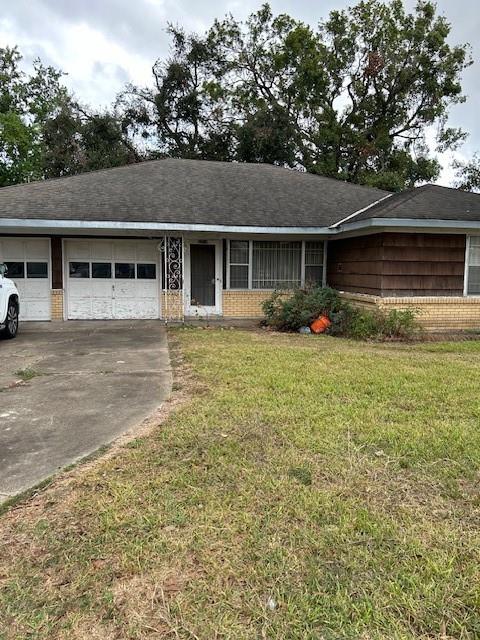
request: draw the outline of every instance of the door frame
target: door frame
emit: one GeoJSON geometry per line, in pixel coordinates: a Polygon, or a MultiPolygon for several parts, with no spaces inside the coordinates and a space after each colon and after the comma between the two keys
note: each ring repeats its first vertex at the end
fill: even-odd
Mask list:
{"type": "Polygon", "coordinates": [[[184,280],[185,294],[185,316],[200,316],[202,317],[214,315],[222,315],[223,268],[223,242],[219,239],[190,238],[185,240],[185,249],[184,253],[185,265],[185,276],[184,280]],[[191,261],[190,246],[193,244],[206,245],[215,246],[215,305],[206,307],[191,306],[191,261]]]}

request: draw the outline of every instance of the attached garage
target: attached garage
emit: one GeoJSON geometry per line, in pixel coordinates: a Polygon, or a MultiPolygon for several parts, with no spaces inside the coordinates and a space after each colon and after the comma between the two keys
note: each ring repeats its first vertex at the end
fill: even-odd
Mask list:
{"type": "Polygon", "coordinates": [[[0,238],[0,263],[5,262],[8,268],[8,274],[15,282],[19,291],[20,299],[20,320],[50,321],[51,315],[50,239],[38,238],[0,238]]]}
{"type": "Polygon", "coordinates": [[[66,314],[68,319],[155,319],[160,317],[160,277],[158,241],[142,240],[135,241],[125,240],[65,240],[64,251],[65,258],[64,277],[66,296],[66,314]]]}

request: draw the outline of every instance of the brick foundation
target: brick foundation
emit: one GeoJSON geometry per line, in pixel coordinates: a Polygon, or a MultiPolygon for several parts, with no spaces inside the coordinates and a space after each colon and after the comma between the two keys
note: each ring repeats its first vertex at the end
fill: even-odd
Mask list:
{"type": "Polygon", "coordinates": [[[273,291],[265,290],[258,291],[256,290],[225,290],[223,293],[223,316],[226,318],[259,318],[263,317],[263,312],[261,306],[262,303],[273,291]]]}
{"type": "Polygon", "coordinates": [[[430,297],[391,297],[383,298],[369,295],[342,293],[342,297],[350,301],[357,306],[373,309],[378,308],[386,312],[392,309],[411,309],[418,310],[417,321],[426,331],[456,331],[480,329],[480,298],[472,297],[442,297],[438,296],[430,297]]]}
{"type": "Polygon", "coordinates": [[[179,290],[177,291],[163,291],[161,294],[161,318],[168,320],[182,320],[184,316],[183,301],[183,292],[179,290]]]}

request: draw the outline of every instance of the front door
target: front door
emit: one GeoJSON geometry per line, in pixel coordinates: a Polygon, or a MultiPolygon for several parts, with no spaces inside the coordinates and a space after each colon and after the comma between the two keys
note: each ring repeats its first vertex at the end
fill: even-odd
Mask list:
{"type": "Polygon", "coordinates": [[[202,316],[220,313],[220,293],[221,289],[220,266],[220,248],[217,242],[213,241],[208,243],[190,243],[188,253],[188,266],[187,281],[189,288],[187,292],[187,315],[198,315],[202,316]]]}

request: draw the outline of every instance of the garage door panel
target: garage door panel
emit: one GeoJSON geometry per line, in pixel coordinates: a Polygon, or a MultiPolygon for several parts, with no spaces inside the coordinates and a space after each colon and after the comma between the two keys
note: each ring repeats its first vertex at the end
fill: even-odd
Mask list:
{"type": "Polygon", "coordinates": [[[90,319],[92,316],[92,304],[91,300],[86,298],[78,299],[73,299],[69,298],[68,311],[68,315],[69,319],[76,319],[81,320],[90,319]]]}
{"type": "Polygon", "coordinates": [[[137,247],[136,256],[138,263],[143,261],[148,262],[157,262],[158,258],[158,250],[156,246],[152,244],[148,245],[142,245],[141,243],[137,243],[137,247]]]}
{"type": "Polygon", "coordinates": [[[136,257],[136,248],[135,243],[131,242],[120,242],[114,245],[114,259],[117,261],[135,261],[136,257]]]}
{"type": "Polygon", "coordinates": [[[48,280],[38,279],[25,279],[23,282],[23,298],[25,299],[29,298],[38,300],[39,299],[43,301],[49,297],[50,290],[50,286],[48,280]]]}
{"type": "MultiPolygon", "coordinates": [[[[103,279],[101,280],[93,280],[91,286],[91,297],[94,299],[98,298],[102,298],[112,300],[112,279],[103,279]]],[[[88,283],[86,288],[88,292],[88,283]]],[[[87,283],[89,282],[86,280],[87,283]]]]}
{"type": "Polygon", "coordinates": [[[35,239],[33,240],[27,240],[25,244],[26,244],[26,248],[27,260],[31,261],[35,260],[39,260],[41,261],[47,259],[48,261],[49,249],[49,241],[42,239],[35,239]]]}
{"type": "Polygon", "coordinates": [[[130,299],[136,297],[138,292],[138,285],[137,281],[133,280],[123,281],[125,280],[115,280],[115,298],[125,298],[130,299]]]}
{"type": "Polygon", "coordinates": [[[100,241],[93,244],[91,244],[91,256],[92,260],[99,260],[112,261],[113,257],[113,248],[111,242],[104,242],[100,241]]]}
{"type": "Polygon", "coordinates": [[[13,239],[9,239],[1,242],[0,249],[1,247],[1,258],[2,262],[7,261],[25,261],[25,241],[17,240],[13,239]]]}
{"type": "Polygon", "coordinates": [[[90,243],[86,241],[77,241],[74,243],[67,243],[67,257],[69,261],[78,261],[89,260],[90,256],[90,243]]]}
{"type": "Polygon", "coordinates": [[[112,303],[111,298],[98,298],[98,297],[92,300],[91,309],[91,314],[93,318],[100,319],[113,319],[113,314],[112,303]]]}
{"type": "Polygon", "coordinates": [[[156,298],[158,294],[158,281],[154,280],[145,281],[137,280],[138,294],[140,297],[147,298],[156,298]]]}
{"type": "MultiPolygon", "coordinates": [[[[31,299],[24,303],[25,310],[23,313],[27,318],[34,319],[40,321],[50,320],[50,308],[46,306],[42,300],[33,300],[31,299]]],[[[19,317],[22,318],[22,312],[19,317]]]]}

